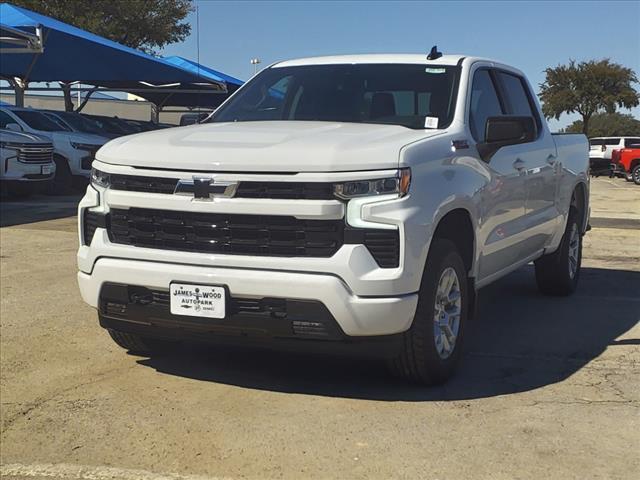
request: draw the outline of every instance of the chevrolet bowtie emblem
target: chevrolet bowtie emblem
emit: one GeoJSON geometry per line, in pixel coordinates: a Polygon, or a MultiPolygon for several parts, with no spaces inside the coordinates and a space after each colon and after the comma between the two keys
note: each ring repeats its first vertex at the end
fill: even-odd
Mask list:
{"type": "Polygon", "coordinates": [[[193,195],[195,199],[206,200],[210,200],[216,197],[232,197],[235,195],[238,185],[237,183],[215,181],[213,177],[197,176],[193,176],[191,180],[179,180],[174,192],[176,195],[193,195]]]}

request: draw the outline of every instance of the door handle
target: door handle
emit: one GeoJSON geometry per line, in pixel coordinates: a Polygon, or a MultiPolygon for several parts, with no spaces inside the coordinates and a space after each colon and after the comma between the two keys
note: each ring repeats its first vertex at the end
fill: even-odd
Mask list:
{"type": "Polygon", "coordinates": [[[522,159],[518,158],[513,163],[513,168],[519,171],[523,170],[525,167],[525,163],[522,159]]]}
{"type": "Polygon", "coordinates": [[[548,164],[553,165],[556,163],[556,156],[552,154],[549,154],[546,160],[548,164]]]}

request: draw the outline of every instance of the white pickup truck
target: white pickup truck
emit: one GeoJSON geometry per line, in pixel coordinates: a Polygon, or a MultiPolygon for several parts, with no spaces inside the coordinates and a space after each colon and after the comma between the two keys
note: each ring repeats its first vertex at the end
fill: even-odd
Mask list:
{"type": "Polygon", "coordinates": [[[385,356],[393,372],[420,383],[439,383],[451,376],[461,356],[465,333],[480,288],[534,260],[538,288],[545,294],[568,295],[575,290],[580,273],[582,236],[587,231],[589,212],[588,143],[583,135],[551,135],[529,84],[520,70],[494,61],[464,56],[360,55],[291,60],[269,66],[240,89],[203,124],[128,136],[111,141],[97,152],[91,183],[79,206],[78,280],[83,300],[98,310],[100,323],[125,350],[146,354],[163,349],[173,341],[186,340],[268,344],[278,348],[323,349],[385,356]]]}

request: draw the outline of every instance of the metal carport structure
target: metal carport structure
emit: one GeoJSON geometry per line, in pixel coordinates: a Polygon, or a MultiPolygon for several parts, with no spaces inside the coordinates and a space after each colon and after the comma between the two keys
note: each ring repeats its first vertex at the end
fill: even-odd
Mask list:
{"type": "Polygon", "coordinates": [[[24,91],[30,82],[60,82],[63,91],[78,83],[92,85],[95,89],[133,93],[153,103],[158,110],[166,106],[178,106],[215,108],[233,91],[238,88],[240,81],[230,82],[231,77],[223,78],[219,73],[203,67],[183,59],[188,68],[125,46],[57,20],[7,3],[1,3],[0,8],[0,21],[6,28],[28,36],[41,36],[42,51],[25,51],[9,54],[3,53],[0,59],[0,77],[10,82],[16,92],[16,104],[23,102],[24,91]]]}

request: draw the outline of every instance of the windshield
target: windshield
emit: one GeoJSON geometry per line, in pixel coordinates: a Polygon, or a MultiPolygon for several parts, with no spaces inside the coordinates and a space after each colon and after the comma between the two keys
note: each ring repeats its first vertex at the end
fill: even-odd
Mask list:
{"type": "Polygon", "coordinates": [[[98,134],[102,134],[103,132],[96,123],[78,114],[66,112],[56,112],[57,117],[58,116],[65,122],[77,131],[87,133],[98,134]]]}
{"type": "Polygon", "coordinates": [[[323,121],[392,124],[416,129],[431,128],[444,128],[450,124],[453,117],[459,68],[448,66],[433,67],[414,64],[350,64],[346,65],[319,65],[272,68],[266,69],[253,79],[215,113],[207,122],[270,121],[278,120],[301,121],[323,121]]]}
{"type": "Polygon", "coordinates": [[[112,134],[120,134],[118,135],[136,133],[135,129],[131,128],[130,126],[126,127],[120,124],[115,118],[98,116],[88,116],[90,120],[95,121],[100,129],[112,134]]]}
{"type": "Polygon", "coordinates": [[[33,111],[16,110],[12,112],[16,115],[30,127],[36,130],[47,131],[69,131],[69,129],[60,124],[55,122],[39,112],[33,111]]]}

